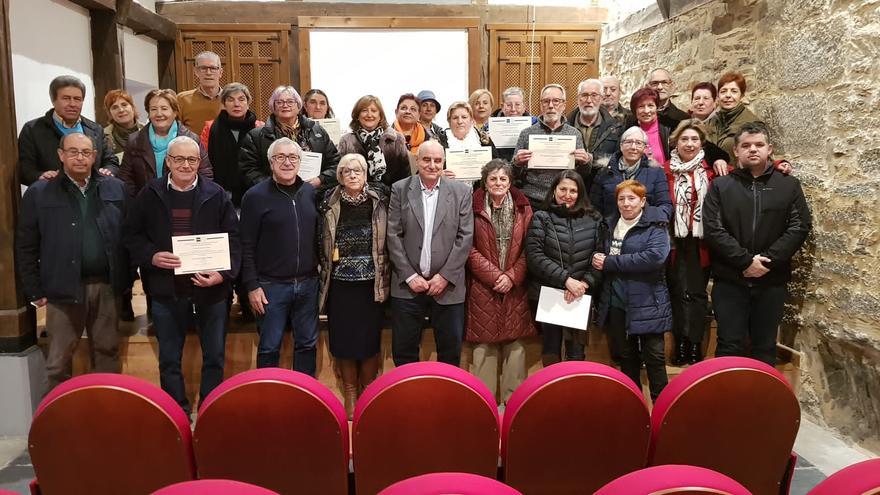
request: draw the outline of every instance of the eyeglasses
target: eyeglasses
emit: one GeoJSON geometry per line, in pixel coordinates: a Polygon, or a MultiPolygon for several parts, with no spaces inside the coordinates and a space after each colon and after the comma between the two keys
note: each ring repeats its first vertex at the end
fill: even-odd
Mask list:
{"type": "Polygon", "coordinates": [[[557,98],[546,98],[540,100],[541,104],[547,106],[556,106],[560,105],[565,102],[565,99],[557,98]]]}
{"type": "Polygon", "coordinates": [[[200,161],[200,157],[192,156],[187,157],[183,156],[167,155],[173,164],[177,165],[181,165],[185,162],[192,166],[196,166],[200,161]]]}
{"type": "Polygon", "coordinates": [[[217,72],[221,70],[221,67],[217,66],[197,66],[197,70],[201,72],[217,72]]]}
{"type": "Polygon", "coordinates": [[[271,157],[274,162],[278,164],[290,163],[293,164],[299,163],[301,160],[300,156],[295,154],[286,155],[282,154],[278,154],[271,157]]]}
{"type": "Polygon", "coordinates": [[[584,98],[588,98],[592,100],[597,100],[603,97],[602,96],[602,95],[598,93],[581,93],[578,97],[584,98]]]}
{"type": "Polygon", "coordinates": [[[638,148],[643,147],[647,144],[644,141],[638,140],[629,139],[627,140],[622,141],[622,145],[625,146],[637,147],[638,148]]]}
{"type": "Polygon", "coordinates": [[[276,100],[275,104],[279,107],[293,107],[297,104],[296,100],[291,99],[289,100],[276,100]]]}
{"type": "Polygon", "coordinates": [[[63,151],[66,157],[73,159],[77,158],[78,156],[82,156],[83,158],[88,159],[95,155],[95,151],[87,149],[85,150],[78,150],[74,148],[64,149],[63,151]]]}
{"type": "Polygon", "coordinates": [[[672,84],[672,80],[659,80],[655,81],[650,81],[647,86],[653,87],[657,87],[661,85],[668,86],[672,84]]]}
{"type": "Polygon", "coordinates": [[[340,171],[340,175],[344,176],[348,176],[349,175],[357,177],[363,175],[363,170],[360,168],[351,168],[345,167],[347,168],[342,168],[340,171]]]}

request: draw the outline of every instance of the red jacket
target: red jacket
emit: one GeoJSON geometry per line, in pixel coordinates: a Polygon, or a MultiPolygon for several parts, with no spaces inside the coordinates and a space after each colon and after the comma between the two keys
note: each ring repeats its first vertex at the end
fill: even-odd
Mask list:
{"type": "Polygon", "coordinates": [[[485,207],[485,190],[481,187],[473,194],[474,228],[473,245],[468,260],[468,287],[466,337],[467,342],[486,343],[496,343],[509,341],[536,334],[527,295],[525,239],[532,216],[530,204],[525,195],[512,186],[510,191],[514,205],[515,215],[511,238],[511,245],[507,253],[508,268],[503,272],[499,269],[498,251],[496,244],[496,236],[490,214],[485,207]],[[496,280],[503,273],[509,276],[513,283],[513,288],[505,295],[492,290],[496,280]]]}

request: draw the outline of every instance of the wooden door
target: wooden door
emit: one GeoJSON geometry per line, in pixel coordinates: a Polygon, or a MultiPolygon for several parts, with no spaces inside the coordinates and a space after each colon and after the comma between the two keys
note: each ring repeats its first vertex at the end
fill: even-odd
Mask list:
{"type": "Polygon", "coordinates": [[[260,120],[266,120],[269,114],[267,103],[272,92],[277,86],[290,84],[289,41],[290,26],[286,24],[221,24],[191,25],[183,24],[179,26],[176,55],[176,60],[178,75],[178,92],[196,87],[196,82],[193,70],[195,56],[202,51],[213,51],[219,55],[224,68],[224,73],[221,79],[222,84],[235,81],[247,85],[253,97],[251,108],[260,120]]]}
{"type": "Polygon", "coordinates": [[[508,87],[516,86],[524,89],[526,95],[525,102],[531,114],[537,112],[530,109],[540,109],[538,92],[545,83],[545,68],[543,64],[544,41],[543,37],[532,38],[524,35],[507,35],[498,37],[497,83],[490,88],[496,99],[496,106],[501,106],[501,92],[508,87]],[[538,91],[529,92],[527,88],[538,88],[538,91]]]}

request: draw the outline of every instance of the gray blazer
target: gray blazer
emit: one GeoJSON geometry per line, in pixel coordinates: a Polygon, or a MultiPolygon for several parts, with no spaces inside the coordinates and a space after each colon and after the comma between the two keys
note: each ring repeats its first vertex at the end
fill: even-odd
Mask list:
{"type": "MultiPolygon", "coordinates": [[[[465,265],[472,246],[473,232],[472,187],[453,179],[441,178],[437,207],[433,226],[430,275],[439,274],[449,282],[447,289],[435,298],[436,302],[445,305],[463,303],[466,296],[465,265]]],[[[417,175],[393,183],[388,216],[387,245],[392,266],[391,285],[391,296],[410,300],[417,295],[409,289],[406,279],[418,272],[424,229],[424,210],[419,176],[417,175]]]]}

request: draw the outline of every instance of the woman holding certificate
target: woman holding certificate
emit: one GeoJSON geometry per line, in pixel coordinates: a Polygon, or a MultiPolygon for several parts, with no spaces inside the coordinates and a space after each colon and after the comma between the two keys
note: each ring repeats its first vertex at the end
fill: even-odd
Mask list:
{"type": "Polygon", "coordinates": [[[341,137],[339,145],[340,153],[345,154],[355,153],[361,155],[366,161],[368,173],[367,183],[382,183],[389,188],[395,182],[413,174],[404,136],[389,127],[382,105],[378,98],[372,95],[365,95],[357,101],[352,111],[350,127],[352,132],[341,137]]]}
{"type": "Polygon", "coordinates": [[[608,219],[610,236],[605,242],[604,253],[596,253],[592,260],[593,268],[604,272],[605,280],[598,310],[598,323],[606,329],[613,357],[620,363],[621,369],[641,389],[641,365],[645,363],[652,400],[656,400],[667,383],[664,350],[664,333],[672,329],[672,311],[665,278],[665,262],[670,250],[668,230],[668,218],[658,208],[647,208],[647,188],[637,180],[625,180],[616,186],[617,213],[608,219]]]}
{"type": "Polygon", "coordinates": [[[381,331],[384,316],[382,303],[387,300],[390,290],[390,265],[385,245],[388,199],[382,187],[376,188],[367,184],[368,165],[362,155],[349,153],[340,160],[337,170],[338,186],[328,192],[320,207],[322,223],[320,246],[321,276],[320,304],[322,312],[328,315],[330,352],[338,361],[342,379],[345,410],[351,420],[357,397],[378,374],[381,331]]]}
{"type": "MultiPolygon", "coordinates": [[[[605,233],[604,224],[600,215],[590,204],[580,174],[573,170],[564,170],[553,179],[541,210],[535,210],[526,241],[527,263],[530,276],[529,299],[537,301],[542,286],[563,290],[565,302],[570,303],[586,294],[595,295],[601,280],[601,272],[591,265],[592,256],[603,248],[605,233]]],[[[543,362],[545,366],[561,361],[563,333],[565,333],[566,360],[581,360],[585,359],[584,346],[586,332],[543,322],[543,362]]]]}
{"type": "Polygon", "coordinates": [[[482,168],[482,186],[473,193],[474,229],[473,244],[467,263],[469,271],[466,330],[466,341],[475,343],[471,372],[483,381],[495,396],[497,391],[499,356],[503,360],[500,403],[505,404],[513,392],[526,378],[525,351],[521,339],[536,334],[527,297],[525,246],[526,235],[532,216],[531,204],[522,193],[511,186],[513,179],[513,169],[505,160],[493,159],[482,168]]]}

